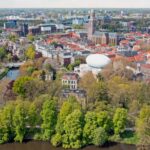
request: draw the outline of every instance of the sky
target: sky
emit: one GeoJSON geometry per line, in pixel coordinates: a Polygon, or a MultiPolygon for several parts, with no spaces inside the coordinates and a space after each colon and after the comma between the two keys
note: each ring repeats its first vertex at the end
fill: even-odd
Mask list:
{"type": "Polygon", "coordinates": [[[0,0],[0,8],[150,8],[150,0],[0,0]]]}

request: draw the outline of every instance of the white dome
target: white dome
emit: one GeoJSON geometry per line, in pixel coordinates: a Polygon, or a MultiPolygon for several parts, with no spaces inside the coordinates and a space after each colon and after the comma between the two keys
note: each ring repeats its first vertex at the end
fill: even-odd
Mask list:
{"type": "Polygon", "coordinates": [[[86,62],[90,67],[97,68],[102,68],[109,64],[111,61],[107,56],[100,54],[91,54],[86,58],[86,62]]]}

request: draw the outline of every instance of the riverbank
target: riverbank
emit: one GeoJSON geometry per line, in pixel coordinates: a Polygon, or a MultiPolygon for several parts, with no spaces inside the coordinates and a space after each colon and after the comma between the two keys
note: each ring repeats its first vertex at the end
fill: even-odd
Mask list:
{"type": "Polygon", "coordinates": [[[7,68],[5,68],[4,71],[3,70],[0,74],[0,80],[4,78],[7,74],[9,71],[9,69],[7,68]]]}

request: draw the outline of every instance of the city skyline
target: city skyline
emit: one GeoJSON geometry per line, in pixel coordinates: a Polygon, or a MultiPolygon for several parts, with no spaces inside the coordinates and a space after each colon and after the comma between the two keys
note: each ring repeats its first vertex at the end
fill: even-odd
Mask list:
{"type": "Polygon", "coordinates": [[[6,0],[1,2],[0,3],[0,8],[150,8],[150,1],[144,0],[108,0],[103,1],[103,0],[67,0],[38,0],[34,1],[28,0],[6,0]]]}

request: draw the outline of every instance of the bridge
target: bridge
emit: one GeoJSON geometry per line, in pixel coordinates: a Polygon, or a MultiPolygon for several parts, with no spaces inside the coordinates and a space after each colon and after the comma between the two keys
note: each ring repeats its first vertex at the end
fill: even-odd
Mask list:
{"type": "Polygon", "coordinates": [[[13,68],[18,68],[25,63],[25,61],[23,62],[11,63],[7,63],[3,65],[6,67],[11,68],[15,67],[13,68]]]}

